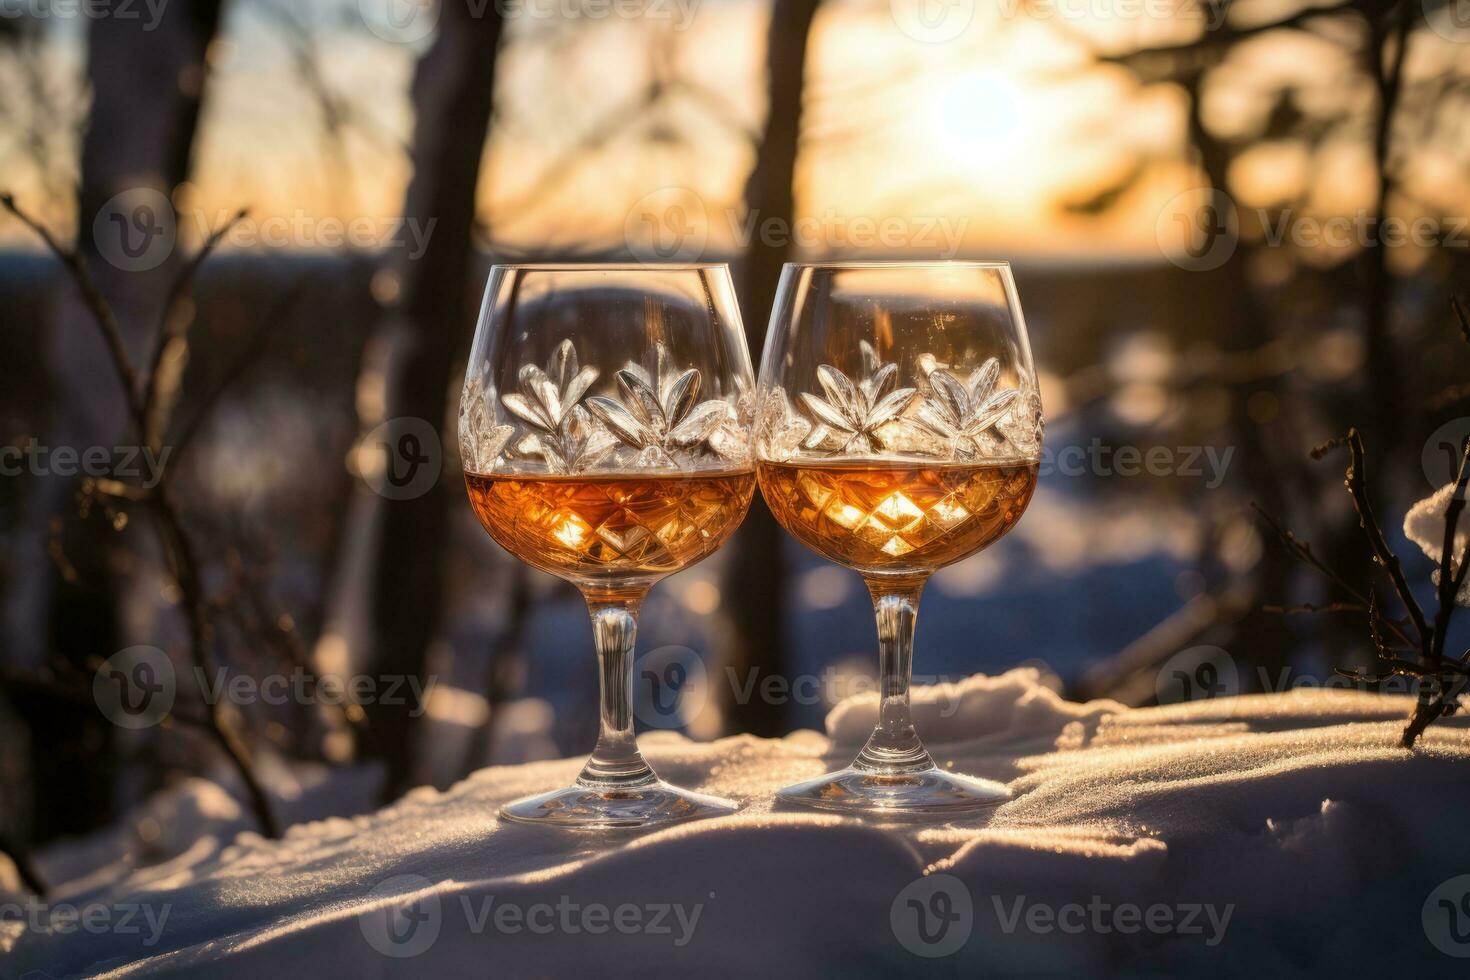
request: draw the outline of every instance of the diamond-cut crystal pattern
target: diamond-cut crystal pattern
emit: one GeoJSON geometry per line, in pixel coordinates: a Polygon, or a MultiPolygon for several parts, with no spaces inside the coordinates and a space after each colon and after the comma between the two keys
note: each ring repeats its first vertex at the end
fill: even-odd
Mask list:
{"type": "Polygon", "coordinates": [[[537,566],[560,574],[599,575],[615,572],[665,574],[687,566],[717,549],[740,522],[753,493],[755,475],[748,473],[661,478],[644,476],[526,477],[515,475],[469,476],[470,499],[482,521],[508,550],[537,566]]]}
{"type": "Polygon", "coordinates": [[[859,569],[885,570],[938,567],[969,555],[1005,533],[1025,509],[1035,486],[1037,467],[1035,463],[927,464],[873,466],[761,462],[762,489],[775,515],[804,542],[829,558],[859,569]]]}

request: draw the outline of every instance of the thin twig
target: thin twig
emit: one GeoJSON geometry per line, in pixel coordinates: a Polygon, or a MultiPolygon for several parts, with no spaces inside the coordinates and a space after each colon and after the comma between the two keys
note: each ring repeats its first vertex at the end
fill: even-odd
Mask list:
{"type": "MultiPolygon", "coordinates": [[[[1354,586],[1317,556],[1309,543],[1302,539],[1253,501],[1252,507],[1283,543],[1293,557],[1315,570],[1351,597],[1361,609],[1366,610],[1372,607],[1376,601],[1371,591],[1365,593],[1354,586]]],[[[1420,644],[1403,632],[1403,627],[1409,624],[1409,620],[1387,617],[1380,617],[1392,630],[1399,640],[1412,649],[1420,649],[1420,644]]]]}
{"type": "Polygon", "coordinates": [[[1364,448],[1360,433],[1354,426],[1344,439],[1332,440],[1312,452],[1318,459],[1333,447],[1346,444],[1351,458],[1345,474],[1345,483],[1358,514],[1360,527],[1364,530],[1376,561],[1387,570],[1395,591],[1413,623],[1418,636],[1420,648],[1427,652],[1431,633],[1423,611],[1413,594],[1403,573],[1399,559],[1389,546],[1374,513],[1366,490],[1364,448]]]}
{"type": "Polygon", "coordinates": [[[142,409],[149,428],[144,434],[144,443],[156,452],[161,448],[168,425],[179,380],[176,372],[170,372],[168,385],[163,383],[166,362],[177,362],[183,351],[170,358],[170,352],[187,343],[187,335],[194,316],[181,314],[182,301],[187,297],[199,269],[233,228],[248,215],[248,209],[241,208],[230,220],[214,231],[184,266],[171,285],[160,319],[144,382],[142,409]]]}

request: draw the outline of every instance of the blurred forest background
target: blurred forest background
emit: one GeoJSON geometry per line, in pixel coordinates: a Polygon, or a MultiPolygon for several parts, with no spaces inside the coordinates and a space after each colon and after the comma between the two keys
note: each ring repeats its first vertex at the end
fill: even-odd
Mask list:
{"type": "MultiPolygon", "coordinates": [[[[1469,360],[1451,306],[1470,269],[1470,10],[1462,0],[1298,4],[1295,0],[525,0],[162,0],[82,6],[40,1],[0,5],[0,191],[57,238],[115,314],[119,343],[144,372],[125,393],[84,291],[18,216],[0,213],[0,441],[13,465],[0,480],[0,845],[14,851],[105,823],[180,773],[208,773],[231,786],[252,770],[281,807],[294,772],[362,772],[380,800],[422,783],[444,785],[483,765],[583,753],[595,735],[595,683],[586,616],[576,592],[515,562],[484,535],[465,502],[454,433],[462,366],[486,269],[495,260],[730,261],[753,351],[759,348],[781,262],[793,257],[1011,259],[1041,372],[1049,449],[1038,495],[1017,530],[993,549],[936,574],[926,594],[915,669],[921,680],[1042,663],[1070,695],[1153,702],[1161,665],[1202,645],[1227,651],[1234,693],[1323,679],[1372,655],[1361,615],[1285,615],[1265,607],[1342,601],[1279,546],[1251,504],[1295,530],[1360,590],[1374,587],[1337,462],[1311,463],[1308,448],[1357,424],[1368,445],[1371,490],[1391,531],[1409,504],[1450,480],[1456,445],[1470,430],[1469,360]],[[186,670],[194,662],[245,672],[436,678],[424,713],[377,704],[207,707],[186,670]],[[165,649],[181,674],[175,712],[160,726],[128,731],[99,714],[91,686],[99,663],[135,643],[165,649]],[[163,481],[96,479],[30,463],[36,447],[168,447],[163,481]],[[383,435],[402,419],[425,419],[440,432],[439,479],[417,496],[388,491],[383,435]]],[[[673,722],[696,738],[819,727],[828,702],[874,672],[872,623],[861,581],[786,540],[759,505],[729,547],[653,591],[639,641],[651,663],[702,666],[673,722]],[[750,678],[821,678],[814,697],[741,696],[750,678]]],[[[1410,577],[1428,592],[1430,561],[1413,557],[1410,577]]]]}

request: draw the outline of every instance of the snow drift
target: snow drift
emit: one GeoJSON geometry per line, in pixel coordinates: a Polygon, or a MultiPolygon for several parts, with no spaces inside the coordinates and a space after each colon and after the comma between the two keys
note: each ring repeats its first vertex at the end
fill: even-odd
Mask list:
{"type": "MultiPolygon", "coordinates": [[[[574,971],[643,976],[695,971],[703,976],[1000,972],[1006,974],[1364,974],[1462,975],[1470,945],[1470,789],[1470,731],[1460,722],[1434,727],[1414,754],[1396,746],[1408,701],[1356,692],[1311,690],[1146,709],[1064,702],[1033,669],[916,692],[915,720],[941,765],[1008,782],[1016,795],[1007,805],[964,821],[874,825],[833,815],[772,810],[773,790],[845,761],[873,718],[871,697],[838,704],[826,722],[830,738],[804,731],[777,741],[742,736],[704,744],[661,732],[641,740],[654,765],[670,779],[747,803],[741,815],[651,833],[564,833],[497,822],[501,801],[571,781],[580,759],[485,769],[445,792],[420,791],[373,815],[296,824],[278,843],[238,830],[244,817],[228,795],[203,780],[185,783],[112,836],[55,849],[39,861],[51,880],[77,875],[19,921],[0,923],[0,975],[82,975],[557,975],[574,971]],[[127,844],[145,818],[154,832],[151,850],[127,844]]],[[[24,899],[0,896],[16,919],[24,899]]]]}

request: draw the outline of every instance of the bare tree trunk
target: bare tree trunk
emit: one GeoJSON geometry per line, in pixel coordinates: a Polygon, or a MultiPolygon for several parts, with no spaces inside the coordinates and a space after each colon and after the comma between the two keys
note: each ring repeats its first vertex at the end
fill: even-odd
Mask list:
{"type": "MultiPolygon", "coordinates": [[[[501,16],[492,5],[479,16],[465,3],[444,3],[437,39],[418,64],[412,90],[416,119],[412,152],[415,170],[405,201],[404,219],[432,229],[424,254],[406,259],[400,270],[401,302],[382,331],[389,357],[385,381],[385,418],[418,418],[443,431],[453,363],[471,335],[472,240],[477,182],[492,112],[495,66],[502,28],[501,16]]],[[[430,491],[415,499],[382,501],[372,532],[367,641],[372,669],[381,675],[426,676],[426,654],[440,624],[444,563],[452,507],[465,506],[459,483],[445,474],[430,491]]],[[[388,780],[385,791],[391,797],[422,781],[415,769],[415,726],[406,706],[369,706],[369,724],[387,754],[388,780]]]]}
{"type": "MultiPolygon", "coordinates": [[[[785,635],[789,589],[782,551],[784,534],[758,496],[749,516],[735,538],[722,592],[729,600],[730,634],[724,654],[724,665],[738,674],[742,684],[720,686],[725,700],[722,709],[727,729],[765,736],[784,734],[785,720],[782,706],[755,701],[742,704],[735,696],[735,687],[758,691],[760,686],[744,684],[749,675],[782,674],[790,667],[785,635]]],[[[772,217],[791,221],[794,216],[794,179],[799,142],[808,38],[820,0],[776,0],[769,26],[767,60],[768,114],[756,161],[745,189],[744,201],[751,228],[772,217]]],[[[748,245],[742,286],[747,333],[758,362],[782,264],[789,258],[786,244],[765,243],[758,234],[748,245]]]]}
{"type": "MultiPolygon", "coordinates": [[[[168,199],[188,175],[207,74],[204,57],[220,20],[221,0],[197,0],[163,6],[157,20],[104,17],[91,19],[87,67],[93,102],[82,146],[77,241],[92,276],[116,312],[131,354],[137,360],[152,339],[181,258],[158,230],[178,226],[168,199]],[[128,248],[142,251],[150,268],[131,268],[114,233],[129,235],[128,248]],[[127,191],[135,196],[108,204],[127,191]],[[168,207],[162,212],[150,205],[160,201],[168,207]],[[126,228],[107,218],[116,213],[126,228]]],[[[110,656],[131,631],[117,620],[118,604],[107,557],[106,533],[93,522],[79,527],[72,503],[75,481],[54,476],[42,478],[32,499],[31,527],[36,529],[26,560],[47,572],[34,577],[14,605],[15,619],[6,629],[11,638],[27,638],[31,648],[15,650],[17,662],[34,664],[49,653],[85,672],[94,658],[110,656]],[[61,542],[74,574],[62,575],[52,566],[45,537],[54,517],[67,528],[61,542]]],[[[33,732],[36,813],[47,814],[47,834],[76,833],[107,819],[113,808],[112,729],[95,711],[37,696],[21,706],[33,732]]],[[[54,446],[117,446],[126,442],[124,396],[89,313],[70,291],[62,293],[47,346],[55,381],[55,418],[48,437],[54,446]]]]}
{"type": "Polygon", "coordinates": [[[1367,437],[1371,450],[1381,462],[1367,472],[1369,498],[1386,503],[1381,494],[1387,484],[1380,474],[1393,470],[1402,460],[1405,403],[1402,373],[1392,335],[1394,284],[1383,239],[1383,229],[1393,189],[1391,146],[1393,121],[1402,88],[1402,74],[1410,32],[1417,16],[1423,16],[1418,5],[1401,0],[1386,10],[1382,21],[1368,15],[1367,69],[1374,82],[1379,104],[1374,126],[1374,159],[1377,179],[1374,211],[1360,258],[1368,383],[1366,394],[1372,407],[1360,425],[1367,437]]]}

